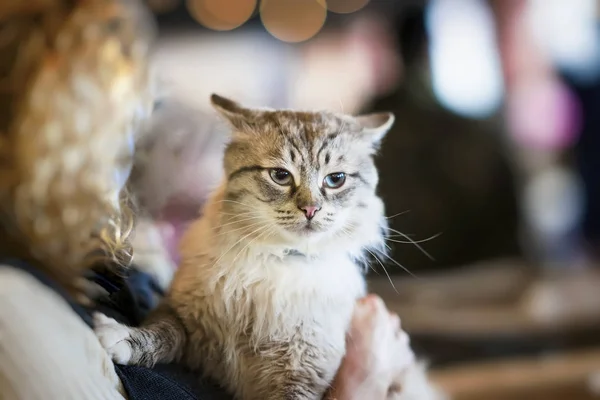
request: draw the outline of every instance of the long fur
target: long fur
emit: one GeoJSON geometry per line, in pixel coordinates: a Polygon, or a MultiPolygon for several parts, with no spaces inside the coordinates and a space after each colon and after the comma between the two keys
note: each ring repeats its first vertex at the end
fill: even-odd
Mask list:
{"type": "Polygon", "coordinates": [[[370,254],[385,251],[383,234],[386,226],[383,204],[375,192],[378,178],[372,155],[393,120],[392,115],[376,115],[358,118],[332,114],[245,109],[230,100],[214,97],[213,103],[234,127],[234,135],[225,153],[225,179],[204,208],[203,217],[192,224],[181,242],[182,262],[163,305],[141,329],[128,328],[99,317],[97,332],[103,344],[117,361],[151,366],[159,362],[179,361],[217,380],[239,399],[320,399],[330,384],[345,352],[345,338],[356,300],[366,294],[364,267],[370,254]],[[334,172],[346,172],[346,182],[341,188],[324,188],[324,177],[334,172]],[[271,177],[271,168],[284,168],[292,174],[294,184],[278,185],[271,177]],[[313,220],[308,221],[300,208],[307,204],[317,204],[320,208],[313,220]]]}

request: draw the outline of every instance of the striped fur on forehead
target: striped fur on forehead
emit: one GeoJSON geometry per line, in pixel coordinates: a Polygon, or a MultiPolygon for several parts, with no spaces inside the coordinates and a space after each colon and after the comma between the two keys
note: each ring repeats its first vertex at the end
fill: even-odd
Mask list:
{"type": "Polygon", "coordinates": [[[274,164],[286,161],[304,170],[312,170],[349,161],[348,157],[356,156],[354,162],[359,158],[370,163],[375,149],[367,137],[361,137],[361,127],[352,118],[327,112],[300,112],[285,110],[281,111],[266,111],[256,115],[244,131],[236,131],[226,151],[226,170],[232,171],[241,164],[257,165],[267,162],[274,164]]]}
{"type": "Polygon", "coordinates": [[[314,166],[318,169],[322,164],[329,164],[332,160],[332,152],[343,150],[344,143],[359,133],[360,129],[354,121],[326,112],[301,112],[283,111],[269,113],[268,118],[274,122],[275,126],[274,133],[282,136],[288,151],[290,160],[295,163],[308,164],[314,166]]]}
{"type": "MultiPolygon", "coordinates": [[[[229,100],[217,97],[212,99],[215,107],[230,123],[233,128],[232,138],[225,152],[224,162],[227,179],[225,187],[225,201],[230,203],[227,208],[235,208],[231,202],[249,204],[255,202],[266,204],[270,211],[264,210],[267,214],[274,211],[285,210],[296,213],[290,224],[301,223],[303,207],[317,207],[320,215],[312,223],[326,230],[328,225],[335,230],[346,217],[332,215],[343,211],[352,213],[365,198],[377,197],[375,191],[379,180],[373,157],[376,147],[393,121],[391,114],[376,114],[356,117],[324,111],[316,112],[244,108],[229,100]],[[325,185],[325,178],[342,173],[344,181],[338,188],[325,185]],[[271,174],[282,170],[290,176],[287,184],[278,184],[271,174]]],[[[264,207],[257,204],[252,207],[264,207]]]]}

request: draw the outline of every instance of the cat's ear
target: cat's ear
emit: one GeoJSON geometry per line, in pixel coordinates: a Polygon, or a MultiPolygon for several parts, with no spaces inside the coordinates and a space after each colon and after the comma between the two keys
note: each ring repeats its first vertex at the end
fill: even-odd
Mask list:
{"type": "Polygon", "coordinates": [[[234,101],[216,94],[212,94],[210,98],[212,106],[226,119],[231,123],[233,127],[239,130],[243,130],[248,128],[253,120],[256,118],[256,111],[244,107],[234,101]]]}
{"type": "Polygon", "coordinates": [[[395,118],[394,114],[387,112],[383,112],[379,113],[375,113],[367,114],[355,117],[356,120],[363,129],[362,134],[371,140],[374,145],[378,145],[393,125],[395,118]]]}

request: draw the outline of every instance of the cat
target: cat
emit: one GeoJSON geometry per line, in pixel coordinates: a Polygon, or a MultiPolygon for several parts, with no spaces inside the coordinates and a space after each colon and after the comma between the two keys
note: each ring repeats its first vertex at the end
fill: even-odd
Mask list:
{"type": "Polygon", "coordinates": [[[179,361],[212,377],[239,399],[320,399],[328,388],[345,354],[345,338],[356,300],[366,294],[365,274],[370,254],[385,253],[386,221],[383,202],[376,194],[378,176],[373,157],[394,121],[393,113],[379,113],[355,117],[331,113],[246,108],[226,98],[212,94],[211,103],[231,125],[233,133],[224,155],[225,180],[208,201],[199,220],[192,223],[180,244],[181,262],[170,289],[162,303],[140,329],[124,326],[101,315],[96,315],[96,334],[114,360],[120,363],[150,366],[159,363],[179,361]]]}

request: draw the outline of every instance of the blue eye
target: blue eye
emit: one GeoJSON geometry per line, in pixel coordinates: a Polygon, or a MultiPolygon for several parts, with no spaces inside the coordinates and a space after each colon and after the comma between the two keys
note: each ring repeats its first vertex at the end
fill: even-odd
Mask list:
{"type": "Polygon", "coordinates": [[[269,172],[270,176],[273,181],[279,185],[283,186],[287,186],[291,184],[293,179],[293,178],[290,172],[284,169],[280,169],[276,168],[277,169],[271,169],[269,172]]]}
{"type": "Polygon", "coordinates": [[[327,175],[324,179],[324,186],[328,188],[335,189],[340,188],[345,183],[346,179],[346,174],[342,172],[336,172],[338,173],[334,173],[327,175]]]}

